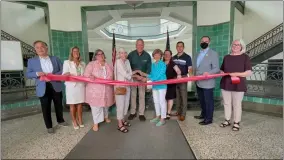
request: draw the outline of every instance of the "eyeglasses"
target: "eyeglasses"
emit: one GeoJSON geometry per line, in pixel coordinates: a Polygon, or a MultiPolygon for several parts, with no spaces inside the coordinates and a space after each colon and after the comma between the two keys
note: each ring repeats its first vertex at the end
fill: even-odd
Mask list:
{"type": "Polygon", "coordinates": [[[241,46],[241,44],[234,44],[231,46],[241,46]]]}

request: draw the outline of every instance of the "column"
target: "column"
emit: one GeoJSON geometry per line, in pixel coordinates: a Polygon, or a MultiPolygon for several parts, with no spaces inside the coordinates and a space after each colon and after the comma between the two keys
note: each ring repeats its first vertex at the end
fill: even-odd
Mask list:
{"type": "Polygon", "coordinates": [[[68,3],[68,8],[66,2],[48,2],[49,8],[50,25],[51,33],[51,44],[52,48],[51,49],[52,55],[59,57],[62,61],[67,60],[69,56],[70,52],[70,48],[74,47],[75,46],[79,47],[81,55],[82,60],[86,62],[85,58],[88,50],[84,47],[82,37],[82,29],[81,10],[81,6],[76,4],[70,3],[68,3]]]}
{"type": "MultiPolygon", "coordinates": [[[[202,36],[209,36],[211,39],[210,48],[216,51],[219,55],[219,62],[221,66],[221,64],[224,56],[228,54],[230,46],[232,33],[231,32],[232,23],[231,22],[231,2],[221,1],[211,1],[213,2],[205,1],[207,2],[198,1],[196,6],[196,13],[197,19],[194,37],[195,41],[195,52],[192,57],[196,57],[200,50],[200,40],[202,36]]],[[[216,86],[214,92],[214,96],[219,97],[220,95],[220,79],[222,78],[217,78],[216,82],[216,86]]]]}

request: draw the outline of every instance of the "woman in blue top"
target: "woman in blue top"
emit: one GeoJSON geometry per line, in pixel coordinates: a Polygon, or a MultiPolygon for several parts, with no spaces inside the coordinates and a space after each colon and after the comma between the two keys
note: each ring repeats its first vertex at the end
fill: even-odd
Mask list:
{"type": "MultiPolygon", "coordinates": [[[[167,111],[166,101],[165,97],[166,95],[167,85],[165,84],[161,84],[163,85],[153,85],[152,89],[153,93],[153,97],[156,115],[156,118],[153,119],[149,122],[155,123],[157,127],[158,126],[161,126],[165,124],[165,122],[167,111]]],[[[148,80],[155,82],[156,81],[160,81],[165,80],[167,79],[166,74],[166,64],[162,61],[162,57],[163,53],[160,49],[156,49],[152,54],[153,57],[155,61],[153,64],[152,62],[151,71],[149,75],[140,71],[137,72],[142,76],[147,77],[142,80],[145,82],[148,80]]]]}

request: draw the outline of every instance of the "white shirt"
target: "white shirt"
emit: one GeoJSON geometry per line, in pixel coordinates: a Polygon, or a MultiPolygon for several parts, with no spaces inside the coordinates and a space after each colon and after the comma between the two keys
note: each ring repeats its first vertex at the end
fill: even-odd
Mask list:
{"type": "Polygon", "coordinates": [[[106,79],[107,75],[106,67],[104,66],[102,66],[104,79],[106,79]]]}
{"type": "Polygon", "coordinates": [[[43,58],[44,57],[39,57],[42,70],[44,73],[52,73],[53,71],[53,66],[51,61],[48,55],[47,57],[43,58]]]}

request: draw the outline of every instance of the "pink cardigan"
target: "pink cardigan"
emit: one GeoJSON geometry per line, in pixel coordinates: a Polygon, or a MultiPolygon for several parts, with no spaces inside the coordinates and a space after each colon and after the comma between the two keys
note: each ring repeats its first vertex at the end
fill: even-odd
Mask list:
{"type": "MultiPolygon", "coordinates": [[[[86,88],[86,99],[85,97],[86,103],[87,103],[91,106],[100,107],[109,107],[113,105],[114,103],[114,88],[112,85],[108,85],[92,83],[87,83],[86,88]]],[[[97,61],[92,61],[86,66],[84,74],[85,77],[89,77],[92,75],[99,78],[104,78],[103,71],[99,62],[97,61]]],[[[113,67],[110,65],[106,63],[105,62],[106,72],[106,79],[113,80],[113,67]]]]}

